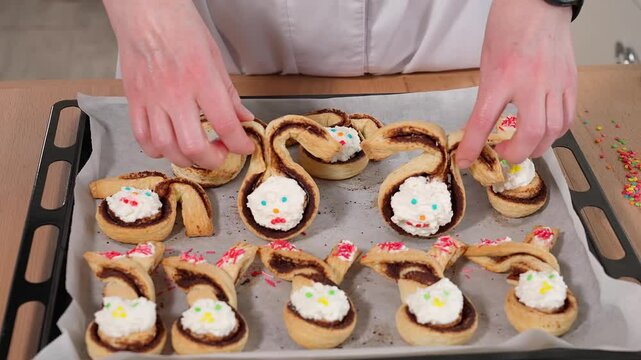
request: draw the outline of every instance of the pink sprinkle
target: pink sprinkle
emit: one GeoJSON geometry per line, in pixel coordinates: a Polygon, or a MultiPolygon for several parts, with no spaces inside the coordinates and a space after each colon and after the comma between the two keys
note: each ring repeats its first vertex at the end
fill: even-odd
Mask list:
{"type": "Polygon", "coordinates": [[[400,251],[405,250],[407,249],[404,243],[402,242],[382,242],[384,243],[379,243],[378,246],[381,250],[392,252],[393,251],[400,251]]]}
{"type": "Polygon", "coordinates": [[[503,131],[505,127],[512,128],[516,128],[516,123],[517,119],[516,116],[507,116],[500,124],[498,127],[499,130],[503,131]]]}
{"type": "Polygon", "coordinates": [[[225,265],[230,263],[232,264],[236,264],[238,260],[245,252],[245,250],[241,248],[238,248],[234,246],[227,251],[216,263],[216,264],[219,268],[225,265]]]}
{"type": "Polygon", "coordinates": [[[102,255],[106,257],[110,260],[111,260],[116,257],[123,256],[123,254],[119,252],[115,251],[109,251],[100,253],[102,255]]]}
{"type": "Polygon", "coordinates": [[[249,274],[253,277],[255,277],[261,275],[261,271],[254,271],[249,274]]]}
{"type": "Polygon", "coordinates": [[[266,246],[268,246],[274,250],[299,251],[296,247],[286,240],[276,240],[271,242],[266,246]]]}
{"type": "Polygon", "coordinates": [[[272,287],[276,287],[276,284],[271,280],[266,278],[264,279],[266,283],[272,287]]]}
{"type": "Polygon", "coordinates": [[[131,256],[133,254],[139,254],[147,256],[152,256],[154,251],[153,247],[150,244],[146,243],[142,243],[137,245],[137,246],[130,250],[126,253],[127,256],[131,256]]]}
{"type": "Polygon", "coordinates": [[[439,249],[444,252],[449,253],[451,248],[459,248],[459,246],[454,240],[454,239],[449,236],[441,236],[443,237],[439,237],[437,241],[435,242],[433,246],[439,249]]]}
{"type": "Polygon", "coordinates": [[[273,275],[270,274],[264,271],[262,271],[262,274],[267,277],[272,278],[273,278],[273,275]]]}
{"type": "Polygon", "coordinates": [[[550,239],[554,234],[552,230],[548,227],[541,227],[536,229],[533,233],[535,236],[540,238],[546,240],[550,239]]]}

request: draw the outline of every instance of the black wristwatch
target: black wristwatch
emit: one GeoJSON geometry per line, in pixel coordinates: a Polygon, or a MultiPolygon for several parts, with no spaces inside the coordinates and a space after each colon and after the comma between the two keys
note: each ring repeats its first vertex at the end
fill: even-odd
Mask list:
{"type": "Polygon", "coordinates": [[[572,8],[572,19],[570,20],[574,21],[578,15],[583,5],[584,1],[582,0],[545,0],[547,3],[554,6],[567,7],[571,6],[572,8]]]}

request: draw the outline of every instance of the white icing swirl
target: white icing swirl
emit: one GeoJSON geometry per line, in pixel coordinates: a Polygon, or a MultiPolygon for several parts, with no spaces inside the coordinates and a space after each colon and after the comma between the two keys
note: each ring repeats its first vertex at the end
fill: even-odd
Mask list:
{"type": "Polygon", "coordinates": [[[534,178],[536,173],[534,163],[528,158],[520,164],[513,165],[504,160],[501,160],[501,166],[505,182],[498,184],[492,185],[492,188],[495,193],[499,193],[507,190],[511,190],[523,186],[528,185],[534,178]]]}
{"type": "Polygon", "coordinates": [[[415,292],[407,297],[405,301],[411,313],[415,315],[418,323],[423,324],[441,325],[450,324],[457,320],[461,314],[464,302],[462,293],[458,287],[447,278],[443,278],[437,282],[425,288],[420,288],[415,292]]]}
{"type": "Polygon", "coordinates": [[[531,270],[520,274],[518,284],[515,289],[516,295],[520,302],[531,308],[546,311],[552,311],[560,308],[564,305],[567,295],[567,287],[561,275],[555,271],[549,271],[539,272],[531,270]]]}
{"type": "Polygon", "coordinates": [[[341,144],[341,151],[332,158],[329,162],[334,163],[339,161],[343,162],[348,160],[361,150],[361,141],[358,132],[354,129],[350,127],[338,126],[325,128],[333,138],[341,144]]]}
{"type": "Polygon", "coordinates": [[[149,330],[156,324],[156,304],[146,298],[142,297],[132,300],[113,296],[103,298],[103,308],[95,313],[95,321],[99,328],[100,332],[111,338],[117,338],[126,337],[136,333],[144,332],[149,330]]]}
{"type": "Polygon", "coordinates": [[[290,300],[295,309],[304,319],[330,322],[341,321],[348,313],[350,308],[350,304],[346,295],[342,290],[337,287],[314,282],[311,286],[304,286],[295,291],[291,295],[290,300]]]}
{"type": "Polygon", "coordinates": [[[393,212],[392,221],[408,233],[420,236],[428,236],[437,232],[440,227],[449,223],[453,216],[451,197],[446,184],[438,180],[428,181],[427,177],[421,176],[407,178],[400,186],[399,189],[391,198],[391,205],[393,212]]]}
{"type": "Polygon", "coordinates": [[[118,192],[106,198],[109,209],[121,220],[128,223],[134,222],[137,220],[146,218],[159,214],[162,204],[159,198],[158,194],[151,190],[147,189],[139,189],[129,186],[125,186],[118,192]]]}
{"type": "Polygon", "coordinates": [[[232,308],[225,302],[220,301],[207,298],[197,300],[187,311],[183,312],[180,320],[183,327],[198,335],[206,335],[218,337],[224,337],[230,334],[237,327],[238,323],[236,316],[232,308]]]}
{"type": "Polygon", "coordinates": [[[254,219],[259,225],[272,229],[284,231],[294,228],[302,219],[306,202],[306,193],[296,181],[290,178],[279,176],[273,176],[268,178],[257,187],[247,198],[247,205],[251,212],[254,219]]]}

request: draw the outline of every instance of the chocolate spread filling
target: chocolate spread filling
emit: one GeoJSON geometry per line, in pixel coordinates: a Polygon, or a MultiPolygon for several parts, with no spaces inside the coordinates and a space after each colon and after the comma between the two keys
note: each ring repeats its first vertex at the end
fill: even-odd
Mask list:
{"type": "Polygon", "coordinates": [[[505,261],[509,258],[513,256],[517,256],[521,255],[526,256],[530,256],[535,258],[545,263],[547,263],[547,261],[539,257],[538,256],[523,252],[519,252],[508,255],[502,256],[495,256],[489,257],[497,263],[501,263],[505,261]]]}
{"type": "Polygon", "coordinates": [[[98,333],[98,324],[94,322],[91,324],[90,331],[90,335],[93,341],[103,347],[113,352],[121,351],[144,352],[156,347],[164,336],[165,328],[161,321],[159,316],[157,314],[156,325],[155,323],[156,330],[156,334],[154,338],[150,341],[146,343],[136,342],[131,343],[122,348],[116,348],[107,343],[103,342],[98,333]]]}
{"type": "Polygon", "coordinates": [[[330,286],[339,286],[323,274],[319,273],[315,273],[313,274],[303,274],[297,275],[308,279],[314,282],[318,282],[319,283],[330,286]]]}
{"type": "Polygon", "coordinates": [[[322,276],[326,278],[325,269],[315,261],[301,260],[294,260],[281,255],[275,252],[271,257],[269,261],[269,266],[273,268],[277,272],[283,274],[290,273],[295,270],[306,269],[311,269],[322,276]]]}
{"type": "MultiPolygon", "coordinates": [[[[348,126],[349,122],[349,119],[346,113],[340,110],[331,108],[326,108],[328,109],[323,109],[312,112],[305,114],[305,116],[314,115],[318,115],[326,113],[331,113],[339,116],[341,119],[340,121],[334,124],[328,125],[327,126],[331,127],[334,126],[348,126]]],[[[318,124],[324,126],[326,125],[318,124]]]]}
{"type": "Polygon", "coordinates": [[[119,269],[106,267],[96,274],[98,278],[105,279],[111,277],[119,278],[128,284],[135,292],[138,297],[145,297],[143,290],[143,286],[139,285],[136,279],[125,272],[119,269]]]}
{"type": "Polygon", "coordinates": [[[304,149],[302,149],[306,154],[307,156],[316,161],[320,163],[322,163],[330,165],[337,165],[351,163],[361,159],[361,158],[365,157],[365,154],[363,150],[360,150],[352,155],[348,160],[344,161],[338,161],[333,163],[328,161],[325,161],[321,159],[316,157],[304,149]]]}
{"type": "Polygon", "coordinates": [[[399,279],[404,269],[411,268],[417,268],[421,270],[412,270],[404,274],[402,278],[416,281],[422,284],[430,285],[441,279],[434,273],[434,270],[429,266],[430,265],[406,261],[401,262],[390,262],[385,264],[385,271],[386,275],[393,279],[399,279]]]}
{"type": "MultiPolygon", "coordinates": [[[[212,217],[212,212],[211,205],[208,197],[206,193],[202,187],[195,183],[189,180],[182,178],[173,178],[164,181],[160,183],[156,186],[155,190],[161,198],[167,198],[171,191],[171,185],[175,183],[184,184],[190,186],[195,190],[196,190],[202,202],[206,209],[208,217],[212,217]]],[[[165,207],[164,202],[163,203],[163,207],[165,207]]]]}
{"type": "Polygon", "coordinates": [[[507,195],[503,192],[495,192],[492,190],[494,194],[498,197],[508,201],[513,202],[524,204],[528,204],[537,203],[544,201],[547,195],[547,187],[543,181],[541,181],[541,186],[536,193],[532,196],[525,198],[518,197],[507,195]]]}
{"type": "Polygon", "coordinates": [[[149,177],[162,177],[163,179],[167,179],[167,176],[163,173],[155,171],[140,171],[142,172],[138,172],[127,174],[120,176],[120,179],[130,180],[131,179],[137,179],[149,177]]]}
{"type": "Polygon", "coordinates": [[[210,286],[214,289],[217,299],[226,302],[230,300],[227,295],[215,280],[206,275],[193,273],[189,271],[182,269],[177,269],[176,275],[174,281],[178,286],[184,289],[188,289],[196,285],[200,284],[210,286]]]}
{"type": "Polygon", "coordinates": [[[189,329],[184,328],[180,320],[176,322],[177,328],[180,333],[196,342],[209,346],[216,346],[221,347],[229,345],[240,341],[245,334],[247,330],[246,325],[244,321],[240,316],[238,312],[232,307],[231,307],[234,312],[238,325],[236,328],[236,330],[226,336],[217,339],[212,341],[204,336],[192,333],[189,329]]]}
{"type": "Polygon", "coordinates": [[[162,205],[159,214],[151,217],[139,219],[133,222],[126,222],[122,220],[113,213],[109,207],[106,199],[101,202],[99,206],[99,211],[102,217],[111,223],[122,227],[141,228],[157,224],[166,219],[170,215],[172,210],[166,197],[159,197],[162,205]]]}
{"type": "Polygon", "coordinates": [[[288,302],[287,309],[299,318],[309,323],[322,327],[332,329],[342,329],[347,327],[354,322],[355,318],[355,313],[351,303],[350,301],[350,308],[348,312],[342,320],[334,321],[331,322],[327,321],[308,319],[303,318],[298,312],[291,302],[288,302]]]}
{"type": "Polygon", "coordinates": [[[410,320],[414,322],[414,323],[423,327],[429,328],[434,331],[445,333],[452,332],[458,332],[466,330],[470,328],[474,324],[476,317],[476,312],[474,308],[467,298],[464,296],[464,302],[460,318],[460,320],[455,324],[448,326],[439,325],[423,324],[418,323],[416,316],[410,311],[408,306],[405,304],[405,311],[410,320]]]}

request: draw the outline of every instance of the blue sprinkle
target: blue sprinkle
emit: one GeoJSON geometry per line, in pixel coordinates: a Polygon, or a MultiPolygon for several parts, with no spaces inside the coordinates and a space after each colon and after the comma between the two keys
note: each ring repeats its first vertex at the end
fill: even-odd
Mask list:
{"type": "Polygon", "coordinates": [[[287,196],[286,198],[285,196],[281,198],[281,200],[284,204],[285,203],[287,202],[287,196]]]}
{"type": "Polygon", "coordinates": [[[438,207],[437,204],[433,204],[432,207],[433,210],[437,210],[438,207]]]}
{"type": "Polygon", "coordinates": [[[332,128],[331,131],[332,132],[336,132],[336,129],[332,128]]]}
{"type": "Polygon", "coordinates": [[[150,197],[151,195],[151,193],[150,192],[146,192],[145,195],[150,197]]]}
{"type": "Polygon", "coordinates": [[[124,190],[129,191],[131,190],[131,187],[125,187],[124,190]]]}
{"type": "Polygon", "coordinates": [[[354,137],[350,134],[349,134],[346,136],[350,139],[351,139],[354,137]]]}
{"type": "Polygon", "coordinates": [[[264,200],[262,200],[261,203],[261,205],[266,206],[267,204],[268,203],[264,200]]]}
{"type": "Polygon", "coordinates": [[[412,205],[416,205],[417,203],[417,201],[414,197],[412,200],[411,198],[411,203],[412,205]]]}

